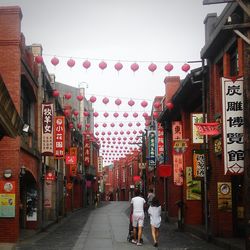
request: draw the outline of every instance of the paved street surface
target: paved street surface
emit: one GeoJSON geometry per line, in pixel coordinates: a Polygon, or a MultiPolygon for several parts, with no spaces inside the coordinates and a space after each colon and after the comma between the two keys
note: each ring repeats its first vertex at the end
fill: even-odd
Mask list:
{"type": "MultiPolygon", "coordinates": [[[[21,241],[18,245],[16,249],[23,250],[90,250],[132,250],[140,248],[143,249],[158,249],[154,247],[153,248],[148,218],[145,222],[145,226],[143,236],[144,243],[143,246],[137,246],[127,241],[129,223],[128,214],[129,202],[109,202],[103,204],[94,210],[84,209],[75,212],[56,225],[51,227],[45,232],[40,233],[26,240],[21,241]]],[[[211,244],[210,244],[188,233],[177,232],[175,224],[163,223],[160,230],[159,249],[164,250],[181,250],[188,249],[216,250],[223,249],[211,244]]]]}

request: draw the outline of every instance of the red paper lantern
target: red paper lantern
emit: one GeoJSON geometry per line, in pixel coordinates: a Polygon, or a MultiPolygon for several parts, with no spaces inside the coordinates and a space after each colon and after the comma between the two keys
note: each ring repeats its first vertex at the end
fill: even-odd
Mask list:
{"type": "Polygon", "coordinates": [[[128,101],[128,105],[132,107],[135,103],[132,99],[128,101]]]}
{"type": "Polygon", "coordinates": [[[137,126],[139,127],[141,124],[140,122],[137,122],[136,125],[137,126]]]}
{"type": "Polygon", "coordinates": [[[133,113],[133,117],[135,118],[138,117],[138,113],[134,112],[136,113],[133,113]]]}
{"type": "Polygon", "coordinates": [[[148,117],[148,113],[146,112],[144,112],[143,115],[144,118],[147,118],[148,117]]]}
{"type": "Polygon", "coordinates": [[[115,124],[113,123],[110,124],[111,127],[115,127],[115,124]]]}
{"type": "Polygon", "coordinates": [[[153,112],[153,116],[156,120],[159,116],[158,112],[153,112]]]}
{"type": "Polygon", "coordinates": [[[116,135],[118,135],[118,132],[116,131],[113,133],[116,135]]]}
{"type": "Polygon", "coordinates": [[[99,113],[98,112],[94,112],[93,115],[94,117],[98,117],[99,115],[99,113]]]}
{"type": "Polygon", "coordinates": [[[103,98],[102,102],[106,105],[109,101],[110,100],[106,97],[104,98],[103,98]]]}
{"type": "Polygon", "coordinates": [[[122,123],[120,123],[119,126],[122,127],[125,125],[122,123]]]}
{"type": "Polygon", "coordinates": [[[152,122],[149,121],[145,122],[145,126],[149,126],[151,123],[152,122]]]}
{"type": "Polygon", "coordinates": [[[115,104],[119,106],[122,102],[119,98],[115,100],[115,104]]]}
{"type": "Polygon", "coordinates": [[[126,133],[128,136],[130,133],[129,129],[126,133]]]}
{"type": "Polygon", "coordinates": [[[103,61],[99,63],[99,68],[103,70],[107,67],[107,63],[103,61]]]}
{"type": "Polygon", "coordinates": [[[90,128],[90,124],[86,124],[86,128],[90,128]]]}
{"type": "Polygon", "coordinates": [[[87,60],[85,60],[82,65],[86,70],[91,66],[91,62],[87,60]]]}
{"type": "Polygon", "coordinates": [[[99,126],[96,122],[94,125],[95,129],[96,128],[99,126]]]}
{"type": "Polygon", "coordinates": [[[79,112],[76,110],[73,111],[74,116],[78,116],[79,112]]]}
{"type": "Polygon", "coordinates": [[[43,57],[40,55],[39,55],[35,57],[35,62],[39,64],[43,63],[43,57]]]}
{"type": "Polygon", "coordinates": [[[159,102],[155,102],[153,105],[155,109],[158,109],[161,105],[161,103],[159,102]]]}
{"type": "Polygon", "coordinates": [[[82,128],[82,124],[78,123],[77,126],[78,129],[81,129],[82,128]]]}
{"type": "Polygon", "coordinates": [[[59,63],[59,59],[58,58],[54,56],[51,60],[52,65],[57,66],[59,63]]]}
{"type": "Polygon", "coordinates": [[[142,100],[141,105],[143,108],[147,107],[148,103],[147,101],[143,101],[142,100]]]}
{"type": "Polygon", "coordinates": [[[181,69],[185,72],[189,71],[190,67],[190,65],[186,63],[182,66],[182,68],[181,69]]]}
{"type": "Polygon", "coordinates": [[[173,103],[170,102],[166,104],[166,107],[170,110],[172,110],[174,107],[173,103]]]}
{"type": "Polygon", "coordinates": [[[92,104],[93,103],[98,99],[94,96],[91,96],[89,100],[92,104]]]}
{"type": "Polygon", "coordinates": [[[123,67],[123,65],[119,62],[117,62],[114,66],[117,71],[119,72],[123,67]]]}
{"type": "Polygon", "coordinates": [[[71,129],[75,126],[74,125],[71,121],[69,124],[69,128],[71,129]]]}
{"type": "Polygon", "coordinates": [[[120,133],[122,136],[124,133],[124,131],[121,130],[120,133]]]}
{"type": "Polygon", "coordinates": [[[173,69],[173,65],[169,63],[165,66],[165,70],[168,72],[171,72],[173,69]]]}
{"type": "Polygon", "coordinates": [[[135,72],[139,69],[139,65],[137,63],[133,63],[130,68],[131,68],[132,71],[135,72]]]}
{"type": "Polygon", "coordinates": [[[71,92],[70,94],[69,92],[65,94],[64,96],[68,101],[71,97],[71,92]]]}
{"type": "Polygon", "coordinates": [[[116,119],[119,115],[116,111],[113,115],[116,119]]]}
{"type": "Polygon", "coordinates": [[[131,122],[127,124],[129,125],[127,126],[132,127],[133,124],[131,122]]]}
{"type": "Polygon", "coordinates": [[[89,116],[89,112],[88,111],[84,111],[83,114],[86,118],[87,117],[89,116]]]}
{"type": "Polygon", "coordinates": [[[105,132],[100,133],[103,135],[105,135],[105,132]]]}
{"type": "Polygon", "coordinates": [[[64,111],[64,115],[67,116],[71,115],[70,114],[70,110],[69,109],[65,109],[64,111]]]}
{"type": "Polygon", "coordinates": [[[71,68],[74,67],[75,63],[75,62],[72,58],[67,61],[67,65],[71,68]]]}
{"type": "Polygon", "coordinates": [[[123,117],[127,118],[129,114],[126,112],[123,114],[123,117]]]}
{"type": "Polygon", "coordinates": [[[102,115],[106,118],[109,116],[109,113],[106,112],[102,115]]]}
{"type": "Polygon", "coordinates": [[[149,71],[153,72],[157,69],[157,65],[153,63],[151,63],[148,67],[149,71]]]}
{"type": "MultiPolygon", "coordinates": [[[[133,137],[130,137],[129,140],[133,140],[133,137]]],[[[131,147],[130,149],[132,149],[131,147]]]]}
{"type": "Polygon", "coordinates": [[[78,101],[82,101],[84,97],[82,95],[78,95],[77,98],[78,101]]]}
{"type": "Polygon", "coordinates": [[[104,124],[102,125],[104,128],[108,126],[107,125],[106,123],[102,123],[104,124]]]}
{"type": "Polygon", "coordinates": [[[54,91],[53,89],[53,97],[58,97],[60,95],[59,91],[55,89],[54,91]]]}
{"type": "Polygon", "coordinates": [[[108,131],[107,134],[110,135],[111,135],[111,131],[108,131]]]}

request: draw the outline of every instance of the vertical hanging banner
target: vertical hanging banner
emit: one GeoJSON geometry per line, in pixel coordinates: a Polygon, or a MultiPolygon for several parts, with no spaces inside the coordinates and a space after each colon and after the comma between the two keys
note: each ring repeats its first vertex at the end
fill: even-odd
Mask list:
{"type": "Polygon", "coordinates": [[[172,139],[173,141],[178,140],[183,138],[182,125],[181,121],[173,121],[172,124],[172,139]]]}
{"type": "Polygon", "coordinates": [[[174,184],[178,186],[182,186],[183,184],[183,174],[184,176],[183,169],[184,169],[183,166],[183,154],[173,154],[173,162],[174,174],[173,178],[174,176],[174,184]]]}
{"type": "Polygon", "coordinates": [[[205,171],[205,154],[203,150],[194,150],[193,153],[193,173],[194,177],[204,177],[205,171]]]}
{"type": "Polygon", "coordinates": [[[157,123],[157,127],[158,143],[158,156],[159,164],[162,164],[164,161],[164,131],[162,125],[159,123],[157,123]]]}
{"type": "Polygon", "coordinates": [[[88,167],[90,164],[90,140],[86,138],[84,140],[84,165],[88,167]]]}
{"type": "MultiPolygon", "coordinates": [[[[173,151],[173,176],[174,184],[178,186],[184,185],[183,184],[183,154],[178,154],[173,151]]],[[[183,135],[182,121],[173,121],[172,124],[172,130],[173,142],[182,139],[183,135]]]]}
{"type": "Polygon", "coordinates": [[[104,157],[100,156],[98,158],[98,172],[101,173],[102,173],[103,169],[103,158],[104,157]]]}
{"type": "Polygon", "coordinates": [[[65,157],[65,117],[63,116],[56,116],[54,120],[54,157],[57,159],[61,159],[65,157]]]}
{"type": "Polygon", "coordinates": [[[223,120],[223,130],[224,152],[224,174],[239,174],[243,173],[244,169],[244,133],[243,129],[244,125],[244,116],[243,112],[244,108],[243,99],[243,77],[236,79],[222,78],[222,98],[223,120]]]}
{"type": "Polygon", "coordinates": [[[149,159],[149,171],[153,170],[156,165],[156,131],[154,130],[149,130],[148,133],[148,141],[149,145],[148,149],[149,159]]]}
{"type": "Polygon", "coordinates": [[[71,165],[70,163],[70,176],[76,176],[77,174],[77,153],[78,155],[77,147],[70,147],[69,154],[70,152],[70,156],[75,158],[75,163],[74,161],[71,165]]]}
{"type": "Polygon", "coordinates": [[[191,121],[192,137],[192,142],[195,144],[200,144],[204,143],[204,136],[200,134],[198,129],[197,126],[194,125],[197,123],[203,123],[205,122],[203,118],[203,114],[201,113],[192,113],[191,116],[191,121]]]}
{"type": "Polygon", "coordinates": [[[53,104],[51,103],[42,103],[42,115],[41,119],[42,125],[42,146],[41,151],[42,155],[46,155],[49,156],[53,155],[53,104]]]}

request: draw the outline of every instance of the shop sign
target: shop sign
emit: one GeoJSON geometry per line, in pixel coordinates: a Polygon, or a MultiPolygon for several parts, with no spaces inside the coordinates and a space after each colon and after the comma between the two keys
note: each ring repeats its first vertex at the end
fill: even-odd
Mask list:
{"type": "Polygon", "coordinates": [[[102,173],[103,169],[103,158],[104,157],[100,156],[98,158],[98,172],[101,173],[102,173]]]}
{"type": "Polygon", "coordinates": [[[236,79],[222,78],[222,98],[223,120],[223,128],[224,162],[224,174],[239,174],[243,173],[244,169],[244,130],[243,132],[244,124],[244,116],[243,112],[244,108],[243,99],[243,77],[236,79]]]}
{"type": "Polygon", "coordinates": [[[15,181],[0,181],[0,218],[3,217],[10,218],[15,217],[15,193],[16,185],[15,181]]]}
{"type": "Polygon", "coordinates": [[[156,166],[156,132],[155,130],[151,130],[149,131],[148,132],[148,136],[149,146],[148,150],[149,156],[149,167],[150,169],[148,170],[152,170],[153,169],[151,168],[156,166]]]}
{"type": "Polygon", "coordinates": [[[53,104],[51,103],[42,103],[42,115],[41,119],[42,125],[42,146],[41,151],[42,155],[46,155],[49,156],[53,155],[53,104]]]}
{"type": "Polygon", "coordinates": [[[84,143],[84,164],[85,166],[89,166],[90,164],[90,140],[85,138],[84,143]]]}
{"type": "Polygon", "coordinates": [[[197,126],[195,126],[195,124],[200,123],[201,123],[205,122],[203,118],[203,113],[192,113],[191,116],[191,124],[192,138],[192,142],[195,144],[200,144],[204,143],[204,136],[199,133],[199,130],[197,126]]]}
{"type": "Polygon", "coordinates": [[[158,156],[159,164],[163,163],[164,161],[164,131],[162,125],[159,123],[157,123],[157,132],[158,140],[157,138],[158,146],[158,156]]]}
{"type": "Polygon", "coordinates": [[[181,121],[173,121],[172,124],[172,139],[173,141],[178,140],[183,138],[182,124],[181,121]]]}
{"type": "Polygon", "coordinates": [[[205,171],[205,154],[203,150],[194,150],[193,153],[193,173],[194,177],[204,177],[205,171]]]}
{"type": "Polygon", "coordinates": [[[232,210],[232,187],[231,182],[218,182],[217,185],[217,189],[218,205],[218,209],[224,211],[231,212],[232,210]]]}
{"type": "Polygon", "coordinates": [[[56,116],[54,120],[54,157],[57,159],[61,159],[65,157],[65,117],[63,116],[56,116]]]}
{"type": "Polygon", "coordinates": [[[189,200],[201,200],[201,181],[199,180],[194,180],[193,177],[192,170],[193,172],[192,167],[186,167],[186,199],[189,200]]]}
{"type": "Polygon", "coordinates": [[[178,186],[182,186],[183,184],[183,154],[173,154],[173,172],[174,170],[173,176],[174,180],[174,184],[178,186]]]}
{"type": "Polygon", "coordinates": [[[70,160],[68,164],[70,164],[70,176],[76,176],[77,174],[77,153],[78,155],[77,147],[70,147],[69,153],[70,153],[69,157],[73,160],[70,160]]]}
{"type": "Polygon", "coordinates": [[[46,173],[45,178],[45,180],[49,180],[54,181],[56,178],[55,174],[51,172],[47,172],[49,173],[46,173]]]}
{"type": "Polygon", "coordinates": [[[66,154],[65,159],[65,161],[67,165],[72,164],[76,164],[77,160],[77,157],[74,155],[72,155],[66,154]]]}

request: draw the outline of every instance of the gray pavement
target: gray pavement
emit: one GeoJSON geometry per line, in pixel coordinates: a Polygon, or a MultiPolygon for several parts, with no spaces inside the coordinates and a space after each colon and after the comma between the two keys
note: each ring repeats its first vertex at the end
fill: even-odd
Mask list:
{"type": "MultiPolygon", "coordinates": [[[[93,210],[87,209],[83,209],[73,213],[67,218],[63,220],[55,226],[51,227],[47,231],[38,234],[29,239],[23,240],[18,244],[16,249],[23,250],[96,250],[132,250],[140,248],[148,250],[152,249],[156,249],[152,244],[148,218],[145,222],[145,226],[143,234],[143,238],[144,242],[143,246],[137,246],[127,241],[129,222],[128,214],[129,202],[108,202],[93,210]]],[[[163,223],[160,230],[160,236],[158,249],[163,250],[181,250],[188,249],[192,250],[199,249],[208,250],[212,249],[217,250],[223,249],[211,244],[209,244],[189,233],[183,232],[177,232],[175,224],[163,223]]]]}

